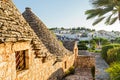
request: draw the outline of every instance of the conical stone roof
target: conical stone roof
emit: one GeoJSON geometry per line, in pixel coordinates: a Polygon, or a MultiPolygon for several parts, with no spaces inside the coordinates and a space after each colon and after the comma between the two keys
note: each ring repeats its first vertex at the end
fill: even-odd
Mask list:
{"type": "Polygon", "coordinates": [[[71,51],[75,50],[74,49],[75,43],[75,41],[62,41],[63,44],[65,48],[71,51]]]}
{"type": "Polygon", "coordinates": [[[32,9],[27,7],[25,11],[23,12],[23,16],[29,24],[31,27],[36,33],[43,43],[47,48],[50,52],[51,53],[55,54],[59,56],[69,53],[70,53],[68,50],[63,47],[62,43],[60,43],[57,39],[55,35],[52,35],[54,34],[50,31],[49,30],[45,24],[30,10],[32,9]]]}
{"type": "Polygon", "coordinates": [[[7,1],[1,0],[0,1],[0,43],[9,42],[13,42],[22,41],[31,40],[31,45],[32,43],[33,49],[34,49],[36,54],[45,55],[47,55],[48,52],[48,54],[50,53],[46,48],[43,43],[39,39],[35,33],[31,28],[24,18],[23,17],[22,15],[15,6],[12,2],[11,0],[5,0],[7,1]]]}

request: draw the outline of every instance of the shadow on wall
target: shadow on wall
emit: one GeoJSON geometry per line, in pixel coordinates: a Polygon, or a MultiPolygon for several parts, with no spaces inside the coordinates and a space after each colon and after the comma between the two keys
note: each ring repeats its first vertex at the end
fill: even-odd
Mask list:
{"type": "Polygon", "coordinates": [[[62,68],[60,68],[53,73],[51,75],[47,80],[62,80],[62,78],[64,74],[64,72],[62,68]]]}

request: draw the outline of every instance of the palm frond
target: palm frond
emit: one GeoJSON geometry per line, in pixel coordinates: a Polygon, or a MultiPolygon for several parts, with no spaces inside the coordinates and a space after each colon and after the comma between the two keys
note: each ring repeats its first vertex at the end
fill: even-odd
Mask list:
{"type": "Polygon", "coordinates": [[[93,26],[97,24],[102,21],[105,17],[101,17],[101,18],[96,19],[94,23],[92,24],[93,26]]]}
{"type": "Polygon", "coordinates": [[[101,14],[102,10],[101,8],[97,8],[99,9],[94,9],[88,10],[84,13],[88,15],[87,18],[88,19],[93,18],[101,14]]]}
{"type": "Polygon", "coordinates": [[[119,22],[120,20],[120,9],[118,12],[119,22]]]}
{"type": "MultiPolygon", "coordinates": [[[[91,0],[92,5],[95,7],[100,7],[110,4],[110,0],[91,0]]],[[[111,1],[112,1],[113,0],[111,0],[111,1]]]]}
{"type": "Polygon", "coordinates": [[[120,8],[120,0],[90,0],[90,3],[95,7],[93,9],[89,10],[88,10],[84,13],[87,15],[87,19],[94,18],[98,17],[98,20],[97,18],[93,24],[94,25],[98,24],[100,22],[106,17],[106,19],[105,24],[108,25],[113,25],[111,24],[115,23],[115,22],[118,18],[120,21],[120,10],[119,12],[120,8]],[[108,17],[106,16],[109,15],[108,17]],[[116,15],[117,13],[117,17],[116,15]]]}
{"type": "Polygon", "coordinates": [[[92,9],[85,11],[85,14],[89,14],[93,12],[94,10],[95,12],[95,9],[92,9]]]}
{"type": "Polygon", "coordinates": [[[117,14],[118,10],[117,9],[113,9],[115,10],[112,10],[112,14],[117,14]]]}
{"type": "Polygon", "coordinates": [[[110,20],[113,14],[110,14],[112,15],[108,15],[110,16],[106,19],[105,23],[107,26],[110,22],[110,20]]]}
{"type": "Polygon", "coordinates": [[[96,17],[98,15],[96,14],[89,14],[86,19],[90,19],[96,17]]]}
{"type": "Polygon", "coordinates": [[[112,25],[114,23],[116,23],[114,22],[118,19],[118,15],[117,17],[112,18],[110,21],[109,25],[112,25]]]}
{"type": "Polygon", "coordinates": [[[106,8],[101,8],[101,12],[99,13],[99,17],[104,15],[109,12],[113,10],[113,7],[104,7],[106,8]]]}

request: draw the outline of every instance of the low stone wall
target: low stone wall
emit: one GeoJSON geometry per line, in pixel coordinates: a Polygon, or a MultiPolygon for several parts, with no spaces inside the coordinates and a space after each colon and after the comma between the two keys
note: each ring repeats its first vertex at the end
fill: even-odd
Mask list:
{"type": "Polygon", "coordinates": [[[75,67],[82,68],[93,68],[91,67],[95,66],[95,57],[93,56],[80,55],[78,56],[77,56],[76,60],[75,67]]]}

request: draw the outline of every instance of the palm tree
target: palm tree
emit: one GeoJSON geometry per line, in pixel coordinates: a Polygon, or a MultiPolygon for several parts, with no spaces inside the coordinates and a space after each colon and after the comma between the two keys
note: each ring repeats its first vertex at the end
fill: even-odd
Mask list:
{"type": "Polygon", "coordinates": [[[105,24],[107,25],[111,25],[117,20],[119,20],[120,22],[120,0],[90,0],[90,2],[93,6],[95,8],[86,11],[85,14],[87,15],[87,19],[94,18],[95,18],[95,20],[93,24],[94,25],[98,24],[100,22],[104,19],[106,19],[105,24]]]}

